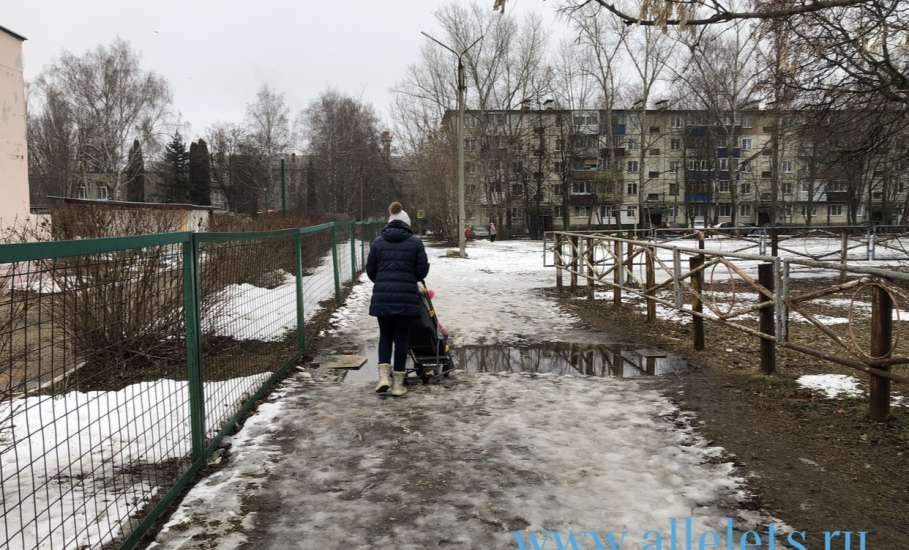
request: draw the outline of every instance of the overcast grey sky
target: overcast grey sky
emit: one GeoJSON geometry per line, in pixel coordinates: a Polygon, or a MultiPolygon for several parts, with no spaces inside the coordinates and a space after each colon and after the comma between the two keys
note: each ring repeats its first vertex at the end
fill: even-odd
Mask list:
{"type": "MultiPolygon", "coordinates": [[[[265,81],[286,94],[292,112],[300,109],[329,86],[371,102],[382,116],[386,118],[392,87],[402,76],[407,66],[414,61],[424,40],[419,34],[420,29],[432,33],[437,29],[433,13],[448,0],[159,0],[5,0],[0,7],[0,24],[26,36],[25,53],[25,79],[31,79],[64,50],[79,53],[121,35],[142,54],[143,65],[168,78],[174,93],[174,105],[196,135],[216,121],[242,121],[246,105],[265,81]]],[[[540,0],[510,0],[509,10],[520,16],[532,10],[540,13],[554,26],[563,27],[554,17],[553,3],[540,0]]],[[[491,8],[493,0],[478,0],[491,8]]]]}

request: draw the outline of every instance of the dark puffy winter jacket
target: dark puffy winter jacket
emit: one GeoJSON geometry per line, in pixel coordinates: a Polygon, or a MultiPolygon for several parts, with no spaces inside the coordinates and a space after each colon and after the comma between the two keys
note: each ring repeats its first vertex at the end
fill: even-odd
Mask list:
{"type": "Polygon", "coordinates": [[[421,305],[418,282],[426,277],[430,268],[422,241],[414,235],[409,226],[401,221],[396,220],[389,223],[373,243],[368,256],[366,271],[370,279],[375,283],[369,312],[371,316],[418,316],[421,311],[421,305]]]}

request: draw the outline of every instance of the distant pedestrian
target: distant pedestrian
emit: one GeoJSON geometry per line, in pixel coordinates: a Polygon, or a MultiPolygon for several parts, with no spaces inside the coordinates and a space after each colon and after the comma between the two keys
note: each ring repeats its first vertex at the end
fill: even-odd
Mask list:
{"type": "Polygon", "coordinates": [[[366,267],[367,275],[374,284],[369,314],[378,318],[379,331],[378,360],[379,381],[375,390],[378,394],[390,390],[391,396],[402,396],[407,393],[404,384],[409,335],[413,322],[419,318],[422,306],[418,282],[426,277],[430,268],[423,243],[412,231],[408,214],[404,211],[400,203],[396,201],[389,206],[389,221],[370,249],[366,267]],[[392,378],[392,351],[394,357],[392,378]]]}
{"type": "Polygon", "coordinates": [[[465,236],[465,239],[469,241],[473,239],[473,231],[470,225],[467,225],[464,232],[465,236]]]}
{"type": "Polygon", "coordinates": [[[495,242],[497,234],[497,230],[494,222],[490,222],[489,225],[488,229],[490,237],[490,242],[495,242]]]}

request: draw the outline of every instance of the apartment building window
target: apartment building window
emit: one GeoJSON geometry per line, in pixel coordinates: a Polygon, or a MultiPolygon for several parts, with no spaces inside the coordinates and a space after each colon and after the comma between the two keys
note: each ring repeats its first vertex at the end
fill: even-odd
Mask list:
{"type": "Polygon", "coordinates": [[[110,191],[107,186],[103,184],[99,184],[97,187],[97,198],[101,200],[110,200],[110,191]]]}
{"type": "Polygon", "coordinates": [[[638,191],[638,183],[636,182],[628,182],[627,187],[627,194],[629,195],[636,196],[638,191]]]}
{"type": "Polygon", "coordinates": [[[601,222],[605,222],[607,221],[609,216],[608,207],[605,205],[601,205],[599,208],[599,218],[601,222]]]}
{"type": "Polygon", "coordinates": [[[592,194],[592,186],[591,182],[573,182],[571,193],[575,195],[585,195],[592,194]]]}
{"type": "Polygon", "coordinates": [[[742,149],[745,150],[751,150],[753,142],[752,138],[742,138],[742,149]]]}
{"type": "Polygon", "coordinates": [[[718,182],[718,192],[723,193],[729,193],[731,190],[731,185],[729,181],[727,180],[722,180],[718,182]]]}
{"type": "Polygon", "coordinates": [[[841,217],[843,214],[843,205],[839,204],[831,204],[829,207],[829,213],[831,217],[841,217]]]}
{"type": "Polygon", "coordinates": [[[709,171],[710,169],[710,162],[707,160],[703,159],[699,161],[700,167],[700,171],[709,171]]]}
{"type": "Polygon", "coordinates": [[[593,125],[598,125],[599,122],[597,113],[585,113],[585,114],[574,115],[574,121],[576,126],[593,125]]]}
{"type": "Polygon", "coordinates": [[[793,190],[793,186],[791,182],[784,182],[783,185],[783,194],[792,194],[793,190]]]}
{"type": "Polygon", "coordinates": [[[720,158],[719,161],[719,170],[722,171],[728,171],[728,158],[720,158]]]}
{"type": "Polygon", "coordinates": [[[697,170],[697,160],[695,159],[688,159],[687,164],[688,162],[688,171],[693,171],[697,170]]]}
{"type": "Polygon", "coordinates": [[[790,218],[792,217],[793,209],[791,204],[785,204],[787,205],[783,205],[783,210],[784,216],[790,218]]]}
{"type": "Polygon", "coordinates": [[[86,199],[88,198],[87,193],[87,188],[85,184],[81,184],[78,189],[77,194],[77,198],[82,199],[86,199]]]}
{"type": "Polygon", "coordinates": [[[677,161],[673,160],[675,161],[670,161],[669,166],[670,173],[671,172],[677,172],[679,168],[680,165],[680,161],[677,161]]]}
{"type": "Polygon", "coordinates": [[[741,194],[743,195],[747,195],[751,193],[751,184],[749,183],[742,183],[741,186],[741,194]]]}
{"type": "Polygon", "coordinates": [[[637,207],[633,206],[628,206],[626,209],[626,214],[628,217],[635,218],[637,215],[637,207]]]}
{"type": "Polygon", "coordinates": [[[680,150],[681,141],[682,140],[674,138],[670,140],[670,149],[674,151],[676,151],[680,150]]]}
{"type": "Polygon", "coordinates": [[[637,140],[633,138],[628,138],[627,141],[627,149],[631,151],[637,151],[639,148],[639,144],[637,140]]]}
{"type": "Polygon", "coordinates": [[[793,161],[791,160],[783,160],[782,165],[784,174],[785,173],[792,173],[793,171],[793,161]]]}
{"type": "Polygon", "coordinates": [[[746,160],[741,162],[741,172],[747,173],[751,173],[752,171],[752,166],[750,161],[746,160]]]}
{"type": "Polygon", "coordinates": [[[742,115],[741,120],[741,124],[743,128],[752,128],[752,119],[751,115],[742,115]]]}
{"type": "Polygon", "coordinates": [[[632,173],[637,173],[639,170],[639,162],[637,161],[628,161],[627,164],[627,172],[632,173]]]}
{"type": "Polygon", "coordinates": [[[557,174],[561,175],[563,170],[563,162],[561,161],[557,161],[553,163],[553,172],[557,174]]]}
{"type": "Polygon", "coordinates": [[[731,217],[733,212],[732,204],[727,203],[723,203],[718,205],[718,215],[724,217],[731,217]]]}
{"type": "Polygon", "coordinates": [[[846,183],[827,183],[826,188],[827,192],[846,192],[846,183]]]}
{"type": "Polygon", "coordinates": [[[669,193],[667,193],[671,196],[678,196],[679,192],[679,185],[675,183],[670,183],[669,186],[669,193]]]}
{"type": "Polygon", "coordinates": [[[473,162],[466,162],[465,165],[466,172],[470,174],[475,174],[476,172],[476,164],[473,162]]]}
{"type": "Polygon", "coordinates": [[[682,119],[681,115],[673,115],[671,119],[671,127],[676,129],[682,127],[682,119]]]}
{"type": "Polygon", "coordinates": [[[747,204],[741,204],[740,206],[739,204],[739,209],[740,215],[745,216],[750,216],[751,214],[751,205],[747,204]]]}
{"type": "Polygon", "coordinates": [[[558,153],[562,151],[564,146],[564,139],[562,138],[557,138],[555,141],[554,148],[554,152],[558,153]]]}
{"type": "Polygon", "coordinates": [[[574,215],[577,217],[589,217],[590,213],[590,206],[574,206],[574,215]]]}
{"type": "Polygon", "coordinates": [[[811,205],[810,210],[808,205],[801,205],[800,212],[802,217],[807,217],[809,214],[809,210],[811,216],[816,216],[816,205],[811,205]]]}
{"type": "Polygon", "coordinates": [[[470,138],[465,140],[465,150],[468,151],[472,151],[476,150],[476,146],[477,140],[474,138],[470,138]]]}

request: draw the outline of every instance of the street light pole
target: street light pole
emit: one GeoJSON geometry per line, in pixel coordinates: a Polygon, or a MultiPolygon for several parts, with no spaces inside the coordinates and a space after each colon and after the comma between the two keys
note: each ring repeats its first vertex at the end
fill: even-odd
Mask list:
{"type": "Polygon", "coordinates": [[[461,258],[466,258],[466,238],[465,234],[466,224],[465,189],[464,176],[464,126],[466,82],[464,75],[463,56],[484,37],[481,36],[461,52],[456,51],[425,32],[421,31],[422,34],[457,57],[458,116],[457,129],[458,197],[458,219],[459,253],[461,258]]]}
{"type": "Polygon", "coordinates": [[[457,126],[458,170],[458,193],[459,215],[459,254],[461,258],[466,258],[466,234],[465,236],[466,222],[465,189],[464,174],[464,132],[465,98],[466,84],[464,80],[464,75],[462,59],[459,54],[458,59],[457,79],[458,77],[458,122],[457,126]]]}

